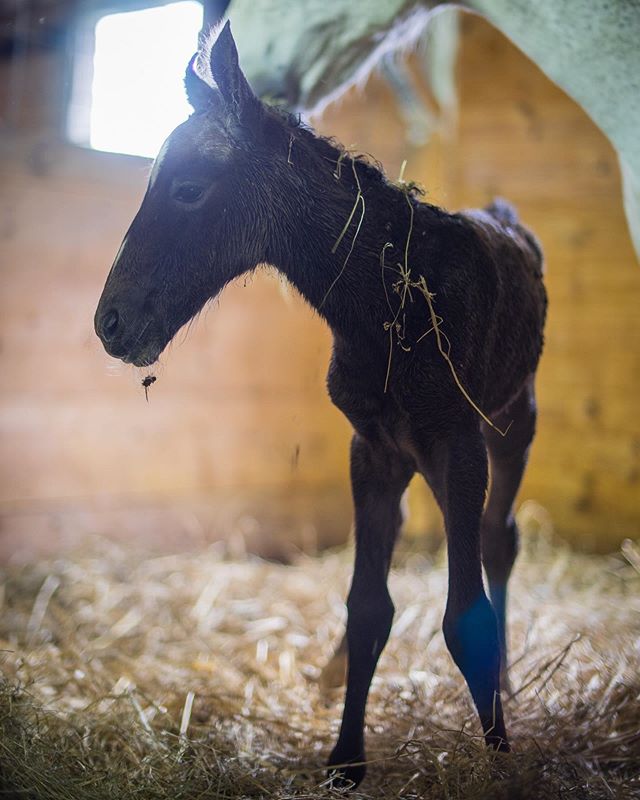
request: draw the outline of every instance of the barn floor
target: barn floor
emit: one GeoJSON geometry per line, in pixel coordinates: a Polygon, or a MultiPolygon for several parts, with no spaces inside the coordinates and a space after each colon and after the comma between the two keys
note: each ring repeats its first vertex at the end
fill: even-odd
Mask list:
{"type": "MultiPolygon", "coordinates": [[[[323,785],[325,761],[338,726],[342,691],[323,689],[318,678],[344,625],[343,601],[351,572],[349,551],[302,558],[292,567],[252,560],[232,561],[214,548],[196,555],[149,556],[100,540],[73,556],[6,570],[0,590],[0,778],[5,796],[44,800],[245,798],[313,798],[339,796],[323,785]]],[[[550,543],[542,516],[531,506],[522,512],[523,552],[514,575],[511,612],[512,678],[515,694],[505,705],[515,753],[507,757],[485,752],[467,691],[447,652],[440,629],[447,583],[442,552],[431,558],[407,550],[400,556],[390,582],[397,610],[394,629],[373,684],[368,713],[369,775],[353,798],[640,798],[640,549],[628,542],[619,556],[589,557],[550,543]]]]}

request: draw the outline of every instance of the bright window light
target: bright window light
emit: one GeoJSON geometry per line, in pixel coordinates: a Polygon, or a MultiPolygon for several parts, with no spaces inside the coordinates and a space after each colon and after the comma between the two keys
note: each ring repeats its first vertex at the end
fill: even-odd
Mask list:
{"type": "Polygon", "coordinates": [[[72,139],[98,150],[150,157],[157,154],[164,140],[174,127],[187,118],[191,110],[186,99],[183,81],[184,71],[197,46],[198,34],[202,26],[203,14],[202,4],[193,0],[179,2],[133,11],[102,16],[94,26],[93,76],[90,91],[88,132],[84,104],[85,125],[73,119],[74,107],[70,107],[69,130],[72,139]],[[82,135],[73,135],[80,130],[82,135]]]}

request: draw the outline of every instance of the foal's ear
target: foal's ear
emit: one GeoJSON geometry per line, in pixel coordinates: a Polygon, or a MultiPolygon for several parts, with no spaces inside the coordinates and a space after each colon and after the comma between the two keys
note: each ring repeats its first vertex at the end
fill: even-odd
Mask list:
{"type": "Polygon", "coordinates": [[[198,55],[198,52],[192,56],[185,73],[184,82],[188,100],[190,104],[196,112],[204,111],[211,106],[215,99],[215,92],[200,76],[197,72],[195,66],[198,55]]]}
{"type": "Polygon", "coordinates": [[[240,118],[245,118],[254,113],[258,112],[260,108],[260,102],[253,92],[240,68],[237,49],[231,32],[229,20],[227,21],[217,38],[211,50],[210,57],[210,67],[212,76],[228,108],[240,118]]]}

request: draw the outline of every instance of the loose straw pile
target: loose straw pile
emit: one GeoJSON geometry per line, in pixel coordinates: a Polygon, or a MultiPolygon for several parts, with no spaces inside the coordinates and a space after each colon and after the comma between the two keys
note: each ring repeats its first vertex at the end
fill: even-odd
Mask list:
{"type": "MultiPolygon", "coordinates": [[[[285,567],[256,560],[230,561],[215,547],[196,556],[149,557],[103,542],[94,542],[90,550],[43,564],[6,570],[0,592],[0,780],[6,796],[45,800],[245,798],[314,798],[339,796],[326,787],[323,766],[339,726],[342,691],[322,689],[319,677],[342,633],[352,554],[340,551],[285,567]]],[[[541,509],[530,504],[520,513],[524,550],[514,575],[510,616],[513,697],[504,706],[515,752],[497,756],[484,750],[468,692],[445,647],[441,631],[446,585],[444,558],[405,552],[391,575],[391,590],[397,607],[394,628],[371,691],[367,720],[369,774],[355,798],[498,798],[506,800],[521,798],[631,798],[640,796],[640,550],[630,542],[619,556],[589,557],[550,543],[541,509]]]]}

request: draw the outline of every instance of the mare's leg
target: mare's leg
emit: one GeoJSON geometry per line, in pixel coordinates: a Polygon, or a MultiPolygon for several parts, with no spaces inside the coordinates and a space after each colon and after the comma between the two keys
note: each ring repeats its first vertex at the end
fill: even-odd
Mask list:
{"type": "Polygon", "coordinates": [[[504,437],[484,423],[482,427],[489,454],[491,478],[491,486],[481,525],[482,558],[488,581],[491,601],[497,616],[501,656],[502,687],[508,691],[506,625],[507,584],[518,550],[518,532],[514,516],[513,505],[527,461],[529,450],[535,431],[536,409],[533,380],[533,375],[512,403],[495,421],[499,428],[505,429],[510,425],[507,433],[504,437]]]}
{"type": "Polygon", "coordinates": [[[393,448],[377,440],[367,440],[356,434],[352,440],[351,455],[351,476],[355,513],[355,535],[356,547],[354,573],[347,603],[348,616],[347,627],[348,665],[345,704],[339,737],[329,759],[329,766],[355,764],[338,770],[341,782],[352,781],[357,785],[363,779],[366,769],[361,763],[365,758],[363,731],[367,696],[378,659],[387,641],[393,617],[394,607],[387,588],[387,577],[400,519],[400,503],[402,495],[414,471],[414,465],[393,448]]]}
{"type": "Polygon", "coordinates": [[[425,442],[424,448],[420,448],[420,467],[443,510],[448,546],[449,586],[443,629],[446,643],[453,658],[466,680],[478,712],[487,744],[500,750],[509,751],[499,691],[500,659],[499,637],[496,615],[485,593],[482,578],[480,543],[480,525],[487,483],[487,453],[479,426],[471,422],[467,427],[436,443],[425,442]]]}

